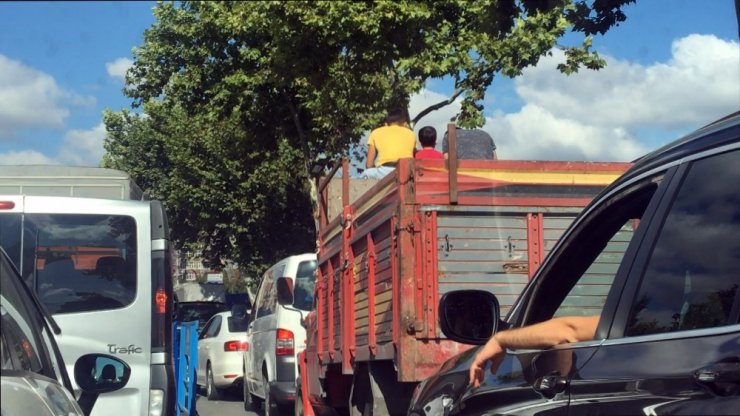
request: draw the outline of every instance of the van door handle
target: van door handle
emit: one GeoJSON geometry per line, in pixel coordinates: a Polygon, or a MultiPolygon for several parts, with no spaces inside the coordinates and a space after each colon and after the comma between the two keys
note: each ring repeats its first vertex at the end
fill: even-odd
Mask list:
{"type": "Polygon", "coordinates": [[[566,378],[556,371],[539,378],[534,382],[533,387],[534,389],[549,399],[553,398],[557,394],[565,390],[568,383],[566,378]]]}
{"type": "Polygon", "coordinates": [[[723,396],[737,394],[740,389],[740,362],[718,362],[702,368],[698,370],[694,373],[694,379],[701,384],[708,386],[716,393],[723,396]]]}

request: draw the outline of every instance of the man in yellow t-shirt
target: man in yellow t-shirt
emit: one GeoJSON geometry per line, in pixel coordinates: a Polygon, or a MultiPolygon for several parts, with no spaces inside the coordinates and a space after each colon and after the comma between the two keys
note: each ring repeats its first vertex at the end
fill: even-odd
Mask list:
{"type": "Polygon", "coordinates": [[[379,179],[392,171],[400,158],[413,158],[416,150],[415,145],[416,140],[413,132],[408,126],[408,116],[405,110],[399,109],[392,109],[388,114],[384,126],[374,129],[369,135],[366,163],[366,169],[361,177],[379,179]]]}

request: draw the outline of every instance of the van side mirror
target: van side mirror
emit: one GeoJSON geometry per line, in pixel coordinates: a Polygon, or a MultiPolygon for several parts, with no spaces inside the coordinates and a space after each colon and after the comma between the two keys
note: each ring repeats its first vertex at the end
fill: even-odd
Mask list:
{"type": "Polygon", "coordinates": [[[292,305],[294,300],[293,295],[293,279],[285,277],[281,277],[277,279],[277,300],[280,305],[292,305]]]}
{"type": "Polygon", "coordinates": [[[500,311],[497,297],[489,292],[478,290],[460,290],[445,293],[440,300],[439,307],[439,319],[441,330],[449,339],[463,343],[477,345],[485,344],[488,340],[498,329],[500,311]]]}
{"type": "Polygon", "coordinates": [[[112,392],[123,388],[128,382],[130,377],[131,371],[130,367],[123,361],[115,357],[109,355],[96,353],[83,355],[75,362],[74,369],[74,379],[82,391],[81,395],[78,402],[85,415],[90,414],[99,394],[112,392]]]}

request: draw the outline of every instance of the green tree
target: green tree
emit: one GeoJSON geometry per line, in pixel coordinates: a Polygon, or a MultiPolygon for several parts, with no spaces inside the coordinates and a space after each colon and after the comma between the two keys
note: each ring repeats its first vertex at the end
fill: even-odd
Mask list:
{"type": "MultiPolygon", "coordinates": [[[[591,35],[603,33],[626,18],[621,7],[635,0],[453,0],[445,1],[309,1],[201,2],[159,3],[154,9],[156,23],[144,33],[144,44],[134,51],[135,63],[127,75],[126,94],[133,99],[133,107],[143,106],[150,119],[135,119],[127,112],[106,114],[108,164],[130,171],[167,202],[171,218],[179,239],[204,238],[212,256],[233,255],[242,263],[273,261],[277,255],[256,245],[268,240],[270,249],[288,241],[301,246],[313,241],[312,233],[301,228],[285,234],[270,231],[273,224],[262,222],[249,229],[259,234],[250,237],[235,220],[263,221],[265,216],[239,212],[252,207],[232,187],[242,187],[250,197],[261,199],[296,193],[295,203],[304,203],[312,188],[288,180],[306,181],[311,166],[323,159],[333,160],[358,143],[363,133],[379,125],[389,106],[408,106],[409,97],[431,79],[449,77],[455,88],[449,99],[430,107],[414,117],[414,121],[461,96],[463,105],[457,123],[468,128],[483,125],[482,102],[496,75],[515,77],[556,46],[565,49],[566,60],[558,68],[568,74],[583,66],[597,70],[605,63],[591,48],[591,35]],[[192,198],[221,192],[226,203],[216,207],[192,198]],[[581,35],[578,46],[564,46],[556,44],[568,30],[581,35]],[[200,157],[199,150],[210,156],[208,164],[187,157],[200,157]],[[193,214],[186,210],[215,209],[228,211],[193,214]],[[128,139],[129,131],[142,133],[136,140],[128,139]],[[183,151],[176,156],[167,155],[171,148],[183,151]],[[186,190],[195,191],[185,204],[186,190]],[[182,173],[185,185],[177,184],[182,173]],[[142,137],[153,132],[157,138],[142,137]]],[[[289,211],[279,216],[293,226],[296,208],[287,204],[274,207],[289,211]]]]}
{"type": "Polygon", "coordinates": [[[221,267],[223,257],[237,260],[246,274],[252,276],[259,275],[269,263],[280,257],[313,250],[311,210],[304,183],[291,166],[300,165],[301,154],[284,140],[277,141],[271,148],[252,149],[244,138],[243,129],[237,117],[214,119],[201,115],[188,116],[180,107],[171,107],[156,100],[145,104],[145,117],[126,111],[104,113],[104,120],[107,130],[106,151],[103,165],[128,171],[150,197],[161,200],[166,207],[171,225],[171,234],[178,246],[201,252],[210,266],[221,267]]]}

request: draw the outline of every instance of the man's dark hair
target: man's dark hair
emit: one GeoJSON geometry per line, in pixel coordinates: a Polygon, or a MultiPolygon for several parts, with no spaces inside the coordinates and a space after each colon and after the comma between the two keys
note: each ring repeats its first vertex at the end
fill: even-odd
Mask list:
{"type": "Polygon", "coordinates": [[[386,124],[398,124],[407,123],[409,120],[408,112],[404,109],[400,108],[392,108],[388,113],[386,120],[386,124]]]}
{"type": "Polygon", "coordinates": [[[437,134],[436,129],[430,126],[425,126],[419,130],[418,137],[419,137],[419,141],[423,147],[431,147],[435,146],[436,142],[437,134]]]}

